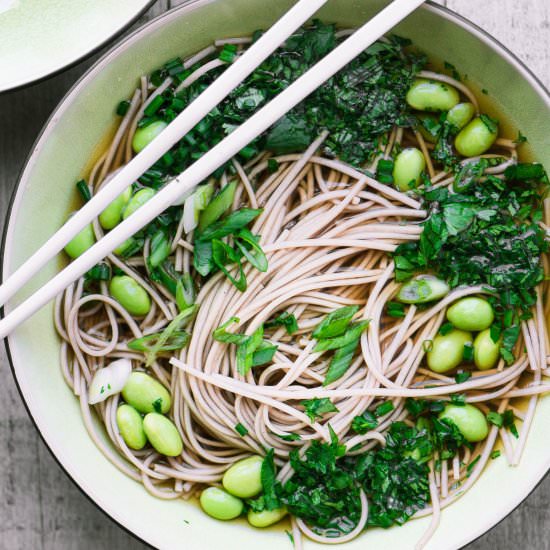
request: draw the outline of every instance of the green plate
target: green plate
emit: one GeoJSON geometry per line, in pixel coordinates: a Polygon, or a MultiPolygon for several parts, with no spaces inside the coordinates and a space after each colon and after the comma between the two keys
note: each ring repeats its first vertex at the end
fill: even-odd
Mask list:
{"type": "Polygon", "coordinates": [[[65,68],[85,57],[107,42],[132,23],[155,0],[0,0],[0,92],[19,87],[44,78],[65,68]]]}

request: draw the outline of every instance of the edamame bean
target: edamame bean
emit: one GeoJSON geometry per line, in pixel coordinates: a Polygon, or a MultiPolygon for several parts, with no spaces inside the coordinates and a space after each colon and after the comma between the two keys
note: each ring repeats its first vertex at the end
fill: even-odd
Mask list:
{"type": "Polygon", "coordinates": [[[427,353],[427,363],[429,368],[434,372],[443,373],[455,368],[462,362],[464,353],[464,345],[472,343],[472,335],[468,332],[454,329],[445,335],[439,335],[434,338],[431,348],[427,353]]]}
{"type": "Polygon", "coordinates": [[[416,186],[420,183],[420,177],[426,166],[426,162],[424,156],[420,150],[416,148],[406,148],[399,153],[395,159],[393,171],[393,177],[395,185],[402,191],[406,191],[416,186]]]}
{"type": "Polygon", "coordinates": [[[126,275],[115,276],[110,280],[109,291],[112,297],[118,302],[132,315],[139,316],[143,316],[147,314],[151,307],[151,300],[144,288],[131,277],[126,275]]]}
{"type": "Polygon", "coordinates": [[[244,506],[241,500],[221,489],[216,487],[210,487],[202,491],[200,498],[200,503],[203,511],[213,518],[221,520],[231,520],[237,518],[243,511],[244,506]]]}
{"type": "Polygon", "coordinates": [[[99,220],[100,224],[103,228],[108,230],[113,228],[121,222],[123,209],[124,209],[131,197],[132,193],[131,187],[128,187],[124,192],[111,202],[99,216],[99,220]]]}
{"type": "Polygon", "coordinates": [[[283,519],[288,512],[285,507],[281,507],[273,510],[264,510],[260,512],[254,512],[253,510],[249,510],[247,517],[249,523],[253,526],[259,528],[264,528],[274,524],[278,522],[283,519]]]}
{"type": "Polygon", "coordinates": [[[494,313],[492,307],[488,301],[477,297],[467,297],[461,299],[456,302],[448,309],[446,314],[448,321],[452,323],[458,329],[469,331],[481,331],[490,327],[494,319],[494,313]]]}
{"type": "Polygon", "coordinates": [[[170,419],[163,415],[158,413],[149,413],[144,417],[143,426],[145,434],[150,443],[156,451],[163,455],[173,457],[179,456],[182,452],[183,448],[183,441],[175,425],[170,419]]]}
{"type": "Polygon", "coordinates": [[[122,438],[128,447],[135,450],[140,450],[147,444],[147,438],[143,426],[143,420],[138,411],[131,406],[126,404],[122,404],[117,408],[116,417],[117,425],[122,438]]]}
{"type": "Polygon", "coordinates": [[[459,103],[460,98],[457,90],[448,84],[431,80],[423,79],[416,79],[408,91],[406,98],[407,103],[415,109],[422,111],[429,111],[436,112],[449,110],[459,103]]]}
{"type": "Polygon", "coordinates": [[[122,219],[126,219],[155,195],[155,191],[151,188],[143,188],[135,193],[131,198],[123,210],[122,215],[122,219]]]}
{"type": "Polygon", "coordinates": [[[64,250],[71,258],[75,259],[91,247],[95,242],[95,235],[91,224],[86,226],[65,246],[64,250]]]}
{"type": "Polygon", "coordinates": [[[425,303],[442,298],[447,295],[450,289],[446,282],[431,275],[419,275],[402,285],[397,295],[398,302],[412,304],[425,303]]]}
{"type": "Polygon", "coordinates": [[[463,103],[459,103],[456,105],[448,112],[446,120],[456,128],[460,130],[468,124],[472,119],[475,113],[475,108],[473,104],[469,102],[465,102],[463,103]]]}
{"type": "Polygon", "coordinates": [[[474,341],[474,363],[479,370],[488,370],[494,367],[498,361],[500,354],[500,340],[494,342],[491,336],[491,329],[486,329],[477,335],[474,341]]]}
{"type": "Polygon", "coordinates": [[[447,405],[444,410],[440,413],[439,418],[451,420],[458,428],[467,441],[472,442],[477,442],[481,441],[487,437],[489,429],[488,423],[484,415],[479,409],[472,405],[466,404],[465,406],[447,405]]]}
{"type": "Polygon", "coordinates": [[[232,465],[225,473],[222,480],[223,487],[232,495],[242,498],[250,498],[259,494],[262,490],[261,475],[261,470],[263,459],[259,456],[253,456],[239,461],[232,465]]]}
{"type": "Polygon", "coordinates": [[[485,153],[494,143],[498,136],[498,127],[486,124],[482,118],[478,117],[473,120],[463,128],[455,138],[455,147],[459,154],[465,157],[474,157],[485,153]]]}
{"type": "Polygon", "coordinates": [[[150,123],[146,126],[137,129],[132,140],[132,147],[135,152],[139,153],[165,129],[168,125],[166,122],[159,120],[150,123]]]}
{"type": "Polygon", "coordinates": [[[162,413],[166,413],[170,410],[171,404],[171,396],[167,389],[155,379],[144,372],[134,371],[128,379],[122,391],[122,395],[125,401],[141,413],[149,413],[153,412],[162,413]]]}

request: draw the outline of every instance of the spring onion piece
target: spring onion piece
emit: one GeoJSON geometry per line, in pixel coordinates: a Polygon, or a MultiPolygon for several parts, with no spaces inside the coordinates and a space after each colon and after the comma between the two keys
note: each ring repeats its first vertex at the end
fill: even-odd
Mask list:
{"type": "Polygon", "coordinates": [[[151,366],[155,360],[158,353],[162,351],[171,351],[175,349],[180,349],[188,343],[189,335],[180,329],[193,318],[198,308],[196,304],[180,312],[168,325],[162,332],[146,336],[132,341],[128,343],[128,347],[133,350],[144,351],[146,356],[146,366],[151,366]],[[154,342],[150,346],[149,342],[154,342]]]}
{"type": "Polygon", "coordinates": [[[177,280],[175,296],[176,302],[180,311],[182,311],[195,303],[196,294],[192,277],[188,272],[183,275],[177,280]]]}
{"type": "Polygon", "coordinates": [[[328,314],[325,318],[317,327],[312,334],[314,338],[318,339],[332,338],[344,334],[353,317],[357,312],[359,308],[358,306],[345,306],[347,307],[340,308],[328,314]]]}
{"type": "Polygon", "coordinates": [[[353,342],[356,342],[371,320],[364,320],[357,323],[352,323],[343,335],[332,338],[321,339],[317,344],[313,350],[315,352],[319,352],[329,350],[335,350],[346,346],[353,342]]]}
{"type": "Polygon", "coordinates": [[[323,382],[323,386],[326,386],[334,382],[343,376],[351,365],[354,355],[359,343],[359,337],[354,340],[352,340],[342,347],[337,349],[329,365],[325,378],[323,382]]]}
{"type": "Polygon", "coordinates": [[[244,228],[239,231],[235,236],[235,241],[236,245],[243,255],[248,261],[251,264],[258,270],[262,272],[266,272],[268,268],[268,262],[265,254],[259,244],[259,237],[252,234],[248,229],[244,228]]]}
{"type": "Polygon", "coordinates": [[[201,213],[199,217],[199,222],[198,226],[201,231],[219,219],[232,205],[237,185],[237,181],[232,181],[220,190],[201,213]]]}
{"type": "Polygon", "coordinates": [[[204,210],[210,201],[213,194],[214,188],[213,183],[207,183],[209,184],[199,186],[194,193],[187,198],[184,203],[184,208],[183,221],[184,233],[187,234],[194,230],[199,224],[199,213],[204,210]]]}
{"type": "Polygon", "coordinates": [[[165,230],[161,229],[155,233],[151,239],[150,254],[147,259],[148,264],[150,269],[154,269],[163,263],[168,257],[171,251],[171,242],[168,237],[165,230]]]}
{"type": "Polygon", "coordinates": [[[132,371],[132,365],[130,360],[126,359],[118,359],[107,366],[96,371],[90,384],[88,396],[88,403],[91,405],[99,403],[111,396],[121,392],[127,381],[132,371]]]}
{"type": "Polygon", "coordinates": [[[419,275],[402,285],[397,295],[397,300],[403,303],[414,304],[425,303],[440,299],[447,295],[450,289],[446,282],[431,275],[419,275]]]}

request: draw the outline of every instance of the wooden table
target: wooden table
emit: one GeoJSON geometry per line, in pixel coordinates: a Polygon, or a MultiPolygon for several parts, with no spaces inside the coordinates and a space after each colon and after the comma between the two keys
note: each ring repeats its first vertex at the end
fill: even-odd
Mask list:
{"type": "MultiPolygon", "coordinates": [[[[67,477],[46,449],[27,415],[13,381],[3,348],[0,352],[0,405],[2,412],[0,419],[0,550],[117,550],[123,548],[139,549],[147,548],[117,526],[91,503],[67,477]]],[[[42,125],[70,86],[93,62],[97,55],[62,74],[26,89],[0,96],[0,219],[4,219],[6,206],[26,157],[42,125]]],[[[550,0],[441,0],[440,2],[466,16],[494,35],[522,58],[546,84],[550,87],[550,0]]],[[[550,477],[547,477],[528,499],[509,517],[482,538],[468,546],[469,550],[539,550],[550,549],[550,477]]],[[[160,0],[139,22],[138,26],[182,0],[160,0]]]]}

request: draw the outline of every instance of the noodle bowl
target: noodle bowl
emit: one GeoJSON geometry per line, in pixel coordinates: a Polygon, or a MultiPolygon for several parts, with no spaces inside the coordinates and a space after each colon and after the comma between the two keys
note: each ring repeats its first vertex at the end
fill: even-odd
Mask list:
{"type": "MultiPolygon", "coordinates": [[[[432,158],[434,147],[417,128],[394,125],[368,164],[359,168],[324,153],[328,132],[322,130],[303,152],[280,154],[263,150],[248,161],[236,158],[214,182],[217,189],[236,179],[237,185],[231,208],[263,208],[252,227],[270,267],[264,272],[245,262],[246,290],[240,291],[222,270],[202,281],[195,301],[199,308],[187,330],[191,333],[187,346],[175,353],[158,353],[147,372],[170,390],[173,404],[170,415],[184,443],[181,455],[167,457],[149,447],[135,451],[126,444],[117,424],[117,409],[122,399],[118,393],[94,406],[88,405],[88,391],[94,374],[115,359],[130,359],[134,370],[145,370],[144,354],[129,347],[128,342],[161,332],[179,314],[177,299],[165,286],[152,279],[148,259],[153,245],[148,235],[140,252],[125,258],[113,253],[106,260],[111,269],[134,279],[150,296],[152,305],[145,317],[133,317],[111,294],[104,280],[91,290],[85,277],[67,289],[55,304],[55,324],[62,341],[61,366],[66,382],[79,398],[83,417],[91,437],[110,461],[160,499],[189,499],[208,485],[219,484],[228,467],[251,454],[261,455],[273,448],[278,480],[284,484],[294,475],[289,453],[298,448],[301,458],[315,441],[330,444],[334,433],[352,457],[385,446],[391,423],[416,424],[405,404],[407,398],[434,400],[459,395],[485,413],[512,410],[519,428],[517,441],[505,426],[491,425],[487,437],[471,446],[461,446],[452,458],[432,456],[428,479],[431,504],[415,512],[416,517],[432,515],[431,527],[417,546],[422,547],[437,526],[440,510],[461,496],[479,478],[499,442],[510,465],[516,465],[521,458],[539,395],[550,388],[543,378],[549,367],[546,294],[548,282],[538,285],[531,318],[523,321],[511,364],[501,358],[490,370],[473,370],[470,377],[459,383],[453,374],[432,372],[426,365],[426,342],[433,342],[444,324],[448,307],[462,298],[491,294],[486,284],[455,287],[442,299],[424,306],[411,304],[401,318],[387,314],[399,291],[394,256],[400,245],[419,241],[429,212],[420,196],[381,182],[377,175],[378,161],[392,159],[399,150],[415,147],[424,153],[427,174],[434,189],[451,188],[456,176],[432,158]],[[368,329],[361,334],[360,347],[344,374],[334,382],[323,385],[329,364],[328,355],[314,351],[316,342],[309,336],[329,313],[347,306],[358,306],[357,320],[369,320],[368,329]],[[299,329],[290,335],[283,326],[265,329],[264,337],[277,348],[268,365],[240,373],[236,348],[213,338],[214,332],[231,318],[237,318],[230,331],[250,335],[283,312],[294,315],[299,329]],[[353,419],[389,400],[393,406],[376,427],[362,434],[353,430],[353,419]],[[301,401],[329,398],[335,409],[312,421],[301,401]],[[95,409],[114,448],[104,444],[92,419],[95,409]],[[244,436],[234,429],[239,425],[245,427],[244,436]]],[[[157,85],[144,76],[132,97],[111,143],[93,167],[87,180],[93,193],[108,183],[109,175],[133,157],[132,141],[147,108],[167,90],[181,91],[224,64],[217,58],[211,59],[225,43],[246,47],[247,39],[218,42],[182,64],[187,69],[202,64],[180,83],[170,77],[157,85]]],[[[368,497],[361,488],[359,520],[336,538],[298,517],[292,517],[295,546],[300,547],[299,532],[321,543],[346,542],[364,530],[369,517],[368,497]]],[[[193,232],[184,233],[184,211],[171,237],[169,257],[176,271],[198,277],[192,260],[196,244],[193,232]]],[[[503,179],[507,168],[518,164],[517,143],[500,137],[486,153],[461,160],[462,167],[484,158],[492,161],[485,173],[503,179]]],[[[443,74],[423,70],[418,76],[454,87],[480,112],[476,97],[463,83],[443,74]]],[[[98,240],[104,231],[97,219],[93,229],[98,240]]],[[[239,271],[232,265],[227,270],[237,279],[239,271]]]]}

